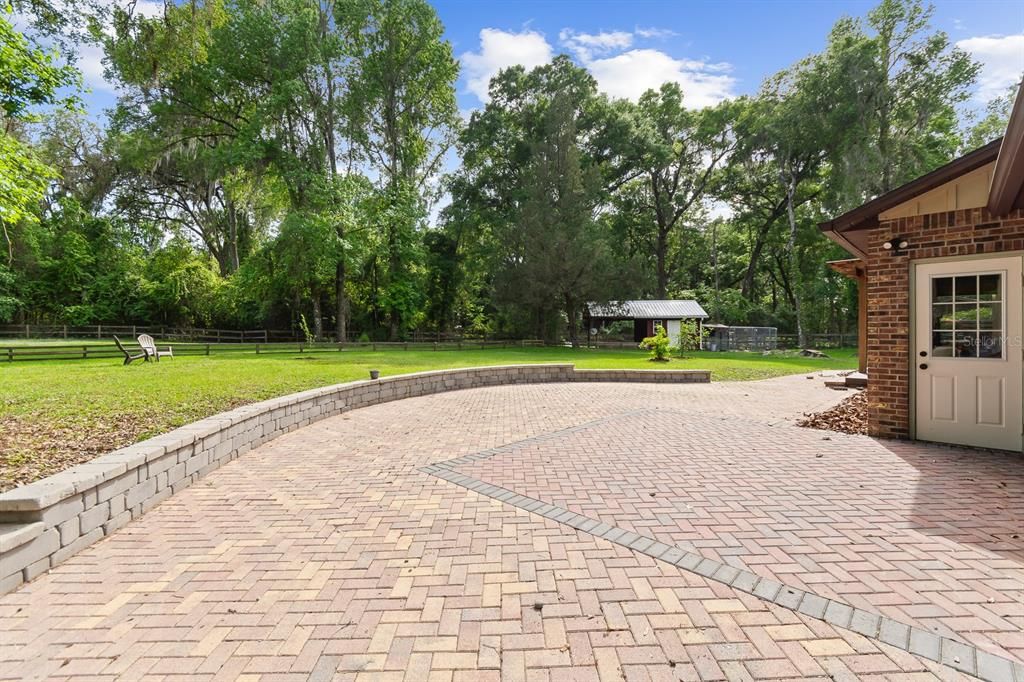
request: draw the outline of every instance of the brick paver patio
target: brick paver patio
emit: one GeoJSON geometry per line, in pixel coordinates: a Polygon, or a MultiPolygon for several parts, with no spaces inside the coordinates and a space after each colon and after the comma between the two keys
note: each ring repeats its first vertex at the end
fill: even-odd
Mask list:
{"type": "Polygon", "coordinates": [[[337,416],[280,438],[223,467],[111,536],[0,601],[0,679],[412,680],[960,679],[961,673],[893,645],[885,632],[806,613],[815,594],[979,647],[947,645],[941,655],[963,669],[967,657],[985,678],[1024,681],[1024,669],[1005,662],[1024,659],[1024,462],[1018,457],[912,444],[897,444],[799,429],[787,422],[845,397],[800,376],[762,382],[701,385],[583,384],[528,385],[469,390],[384,404],[337,416]],[[775,604],[701,573],[627,547],[437,477],[421,469],[469,455],[451,470],[593,519],[730,565],[730,579],[746,571],[810,593],[799,609],[775,604]]]}

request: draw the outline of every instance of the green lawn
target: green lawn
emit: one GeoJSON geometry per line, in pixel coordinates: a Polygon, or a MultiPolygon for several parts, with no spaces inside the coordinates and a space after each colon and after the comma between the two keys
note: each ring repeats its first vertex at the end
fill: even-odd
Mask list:
{"type": "Polygon", "coordinates": [[[0,363],[0,490],[48,475],[74,463],[238,405],[319,386],[366,378],[370,368],[380,369],[382,376],[441,368],[568,361],[582,368],[709,368],[715,381],[759,379],[825,369],[848,369],[856,366],[856,352],[849,349],[832,350],[827,360],[777,355],[698,352],[662,365],[649,362],[644,352],[629,350],[575,350],[568,348],[526,348],[451,351],[414,350],[358,351],[261,355],[221,353],[210,356],[180,357],[158,363],[136,363],[124,368],[117,359],[0,363]]]}

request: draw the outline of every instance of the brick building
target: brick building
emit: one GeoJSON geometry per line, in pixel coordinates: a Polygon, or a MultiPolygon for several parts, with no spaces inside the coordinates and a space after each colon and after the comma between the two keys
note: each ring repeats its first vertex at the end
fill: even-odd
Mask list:
{"type": "Polygon", "coordinates": [[[1024,250],[1024,100],[1019,93],[1004,137],[826,223],[820,229],[856,257],[829,265],[860,282],[861,369],[868,372],[869,429],[874,436],[909,438],[1021,451],[1024,446],[1022,315],[1022,261],[1024,250]]]}

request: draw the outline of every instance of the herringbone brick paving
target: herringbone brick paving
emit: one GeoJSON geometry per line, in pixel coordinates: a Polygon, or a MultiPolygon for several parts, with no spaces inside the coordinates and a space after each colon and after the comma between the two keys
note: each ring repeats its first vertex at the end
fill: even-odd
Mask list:
{"type": "MultiPolygon", "coordinates": [[[[465,391],[365,408],[294,432],[231,462],[128,526],[17,591],[0,598],[0,677],[5,679],[252,680],[436,680],[959,679],[957,672],[799,614],[415,471],[423,465],[653,405],[681,409],[698,402],[714,414],[755,415],[774,423],[841,397],[821,393],[818,383],[785,381],[699,386],[569,385],[519,386],[465,391]]],[[[563,460],[581,455],[553,439],[546,445],[563,460]]]]}
{"type": "Polygon", "coordinates": [[[633,415],[565,436],[557,442],[532,443],[484,461],[458,467],[460,472],[628,530],[714,558],[786,584],[977,645],[999,655],[1024,660],[1024,504],[1024,461],[1015,456],[905,443],[884,443],[861,437],[768,427],[755,420],[667,410],[633,415]]]}

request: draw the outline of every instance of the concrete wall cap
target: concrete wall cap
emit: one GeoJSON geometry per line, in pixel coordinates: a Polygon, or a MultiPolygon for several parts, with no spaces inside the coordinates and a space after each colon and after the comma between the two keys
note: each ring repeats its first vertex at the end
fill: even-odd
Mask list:
{"type": "Polygon", "coordinates": [[[45,524],[40,521],[28,523],[0,523],[0,554],[8,552],[32,540],[41,535],[45,528],[45,524]]]}
{"type": "Polygon", "coordinates": [[[68,476],[66,471],[57,474],[26,485],[18,487],[0,494],[0,511],[5,512],[30,511],[40,511],[76,494],[73,476],[68,476]]]}

